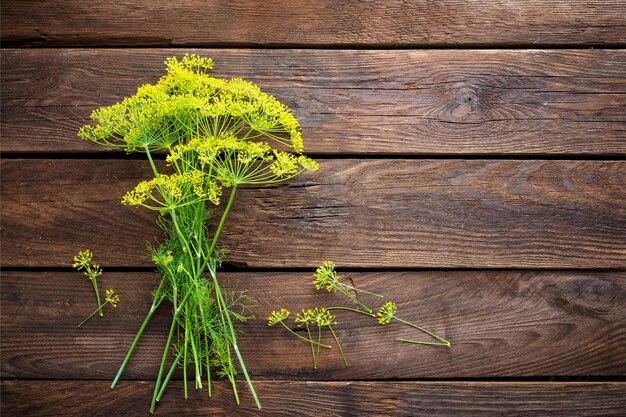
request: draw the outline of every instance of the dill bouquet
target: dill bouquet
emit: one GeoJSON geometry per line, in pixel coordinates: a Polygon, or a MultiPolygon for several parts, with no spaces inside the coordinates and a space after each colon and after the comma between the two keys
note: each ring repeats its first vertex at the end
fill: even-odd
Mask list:
{"type": "Polygon", "coordinates": [[[135,94],[119,103],[95,110],[91,117],[97,124],[83,126],[78,133],[80,137],[110,148],[121,148],[128,152],[144,152],[153,172],[154,177],[141,182],[123,197],[122,204],[154,210],[159,214],[157,222],[166,235],[161,245],[148,247],[152,258],[161,275],[149,310],[135,337],[111,386],[116,386],[147,324],[156,310],[166,301],[172,308],[172,320],[163,353],[150,407],[153,412],[177,366],[183,368],[184,394],[187,399],[188,365],[192,366],[196,390],[202,388],[204,378],[211,397],[211,370],[230,380],[237,403],[239,399],[235,378],[238,367],[243,374],[257,406],[261,406],[238,347],[234,322],[252,318],[249,308],[251,300],[244,292],[222,287],[216,273],[226,252],[219,245],[219,238],[239,187],[248,184],[260,185],[285,181],[305,171],[317,171],[317,163],[302,154],[303,146],[299,124],[288,108],[273,97],[264,93],[255,85],[238,78],[227,80],[211,77],[212,60],[194,55],[186,55],[181,61],[174,57],[166,60],[167,73],[155,85],[142,85],[135,94]],[[167,169],[159,171],[153,160],[153,152],[166,153],[167,169]],[[216,226],[210,227],[210,221],[224,194],[226,203],[216,226]]]}

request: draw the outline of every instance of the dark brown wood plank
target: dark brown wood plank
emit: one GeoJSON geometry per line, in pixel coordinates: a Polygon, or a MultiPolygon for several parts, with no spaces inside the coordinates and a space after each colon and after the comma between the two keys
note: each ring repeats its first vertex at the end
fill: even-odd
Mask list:
{"type": "MultiPolygon", "coordinates": [[[[314,292],[311,273],[223,273],[221,279],[246,291],[259,302],[254,311],[257,319],[241,325],[240,349],[254,378],[291,378],[319,380],[508,377],[623,375],[626,364],[626,280],[621,272],[556,272],[482,271],[343,273],[356,285],[366,290],[380,292],[397,303],[400,317],[423,325],[453,342],[451,349],[400,344],[395,337],[429,340],[410,328],[399,324],[382,327],[375,320],[352,313],[338,312],[337,331],[351,366],[345,368],[336,348],[322,353],[318,370],[312,370],[310,346],[297,340],[283,329],[268,327],[265,320],[272,310],[284,307],[294,312],[307,307],[351,304],[339,295],[314,292]]],[[[7,378],[91,379],[112,379],[150,305],[150,297],[158,274],[105,271],[99,282],[100,289],[114,287],[121,295],[118,308],[107,310],[104,318],[95,318],[79,329],[76,325],[95,308],[95,298],[89,282],[78,272],[3,272],[0,325],[2,340],[2,377],[7,378]]],[[[152,319],[124,375],[124,379],[155,379],[171,318],[170,306],[164,306],[152,319]]],[[[376,309],[383,301],[366,296],[363,300],[376,309]]]]}
{"type": "MultiPolygon", "coordinates": [[[[472,154],[559,155],[623,155],[626,150],[626,134],[624,110],[626,103],[626,81],[623,70],[626,63],[626,51],[622,50],[497,50],[357,51],[335,50],[218,50],[189,50],[215,57],[215,75],[222,77],[242,76],[255,82],[290,106],[301,121],[307,151],[317,154],[429,154],[452,155],[472,154]]],[[[100,152],[106,149],[80,140],[76,135],[78,128],[89,121],[90,112],[100,106],[113,103],[134,92],[140,84],[156,81],[162,72],[164,57],[184,54],[179,50],[145,49],[45,50],[4,50],[2,62],[2,129],[1,144],[3,152],[100,152]]]]}
{"type": "MultiPolygon", "coordinates": [[[[482,382],[324,382],[260,381],[255,385],[264,407],[263,414],[275,416],[418,416],[423,415],[447,417],[451,415],[476,416],[561,416],[565,417],[588,416],[623,416],[625,411],[624,382],[595,382],[573,383],[543,382],[512,383],[482,382]]],[[[108,383],[89,381],[4,381],[0,384],[2,391],[2,412],[6,415],[35,416],[76,416],[145,415],[147,411],[153,387],[151,382],[125,382],[113,391],[109,389],[108,383]]],[[[250,399],[245,395],[240,406],[236,405],[226,383],[216,384],[213,398],[207,398],[205,392],[192,392],[188,401],[182,401],[182,383],[174,382],[170,391],[158,405],[155,415],[197,416],[202,415],[235,415],[256,416],[260,413],[250,399]]]]}
{"type": "Polygon", "coordinates": [[[504,2],[478,1],[468,4],[459,0],[448,0],[434,4],[425,0],[408,2],[379,0],[366,2],[353,0],[341,2],[278,1],[260,4],[254,1],[234,2],[189,0],[171,3],[156,3],[146,0],[121,3],[113,7],[104,3],[66,0],[14,1],[2,2],[1,34],[3,42],[21,45],[45,46],[140,45],[306,45],[315,46],[338,45],[413,46],[490,45],[540,45],[559,44],[586,45],[623,44],[626,23],[622,12],[626,5],[623,0],[520,0],[504,2]]]}
{"type": "MultiPolygon", "coordinates": [[[[229,250],[227,262],[253,267],[314,267],[327,258],[347,267],[544,268],[624,268],[626,260],[626,235],[625,161],[410,160],[321,160],[319,171],[274,187],[241,189],[223,232],[223,243],[229,250]]],[[[5,160],[1,161],[2,177],[2,266],[67,266],[76,250],[89,246],[97,252],[103,265],[132,266],[150,266],[151,262],[144,256],[145,243],[160,235],[153,213],[141,208],[122,206],[119,202],[123,194],[142,179],[153,177],[148,164],[140,160],[5,160]]]]}

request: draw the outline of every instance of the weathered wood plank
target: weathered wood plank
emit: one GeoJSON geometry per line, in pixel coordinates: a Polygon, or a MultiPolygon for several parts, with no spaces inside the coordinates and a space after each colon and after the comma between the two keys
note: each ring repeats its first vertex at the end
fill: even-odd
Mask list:
{"type": "MultiPolygon", "coordinates": [[[[262,413],[274,416],[416,416],[423,415],[447,417],[451,415],[476,416],[561,416],[565,417],[588,416],[623,416],[625,411],[625,385],[621,382],[593,382],[571,383],[547,382],[504,383],[488,382],[341,382],[258,381],[256,387],[264,408],[262,413]]],[[[50,416],[54,415],[75,416],[145,415],[147,411],[153,387],[149,381],[125,382],[112,391],[106,382],[86,381],[1,381],[2,411],[4,415],[37,416],[50,416]]],[[[243,393],[242,404],[237,407],[227,385],[223,383],[215,384],[214,398],[207,398],[206,392],[192,392],[188,401],[182,401],[182,383],[173,381],[171,390],[158,405],[155,415],[197,416],[202,415],[229,415],[258,416],[259,412],[250,398],[243,393]]]]}
{"type": "Polygon", "coordinates": [[[353,0],[342,2],[277,1],[260,4],[254,1],[234,2],[190,0],[172,3],[156,3],[146,0],[138,0],[110,7],[104,3],[86,1],[47,0],[43,1],[6,1],[2,3],[1,34],[3,43],[38,46],[147,45],[300,45],[323,46],[330,45],[381,46],[522,45],[570,44],[579,45],[623,44],[626,21],[620,12],[626,5],[623,0],[520,0],[501,2],[481,0],[468,4],[459,0],[447,0],[436,4],[423,0],[409,2],[380,0],[365,2],[353,0]]]}
{"type": "MultiPolygon", "coordinates": [[[[380,292],[398,303],[398,316],[425,326],[453,342],[451,349],[400,344],[395,337],[428,340],[426,336],[398,323],[383,328],[375,320],[352,313],[338,312],[337,331],[350,364],[349,368],[344,367],[336,348],[322,353],[318,370],[312,370],[310,346],[297,340],[283,329],[268,327],[265,320],[272,310],[283,306],[294,312],[307,307],[351,304],[338,294],[315,293],[310,273],[223,273],[221,279],[248,291],[259,302],[254,311],[258,318],[241,326],[240,349],[254,378],[286,378],[335,380],[374,379],[511,377],[598,375],[623,375],[626,364],[626,281],[622,272],[590,272],[442,271],[423,272],[344,273],[358,286],[366,290],[380,292]]],[[[4,272],[2,279],[2,306],[0,325],[2,340],[2,378],[95,379],[112,379],[148,309],[157,274],[108,272],[99,279],[100,289],[114,287],[121,296],[119,307],[106,311],[106,317],[93,319],[78,330],[77,324],[94,309],[95,299],[91,286],[80,272],[4,272]]],[[[155,379],[171,317],[169,306],[164,306],[152,319],[124,375],[124,379],[155,379]]],[[[371,296],[363,299],[375,309],[383,302],[371,296]]]]}
{"type": "MultiPolygon", "coordinates": [[[[530,155],[558,154],[571,155],[623,155],[626,150],[626,134],[624,111],[626,104],[626,81],[623,70],[626,63],[626,50],[553,50],[549,51],[433,50],[422,51],[230,50],[190,50],[215,57],[217,77],[241,76],[250,79],[292,107],[302,123],[307,151],[317,154],[507,154],[530,155]]],[[[133,93],[140,84],[157,80],[163,70],[162,62],[166,56],[182,55],[181,50],[143,49],[55,50],[4,50],[2,62],[2,150],[20,152],[98,152],[107,150],[76,138],[78,128],[89,121],[88,116],[97,107],[115,102],[133,93]]]]}
{"type": "MultiPolygon", "coordinates": [[[[223,232],[223,244],[229,249],[228,262],[255,267],[314,267],[326,259],[333,259],[340,265],[357,267],[560,268],[623,268],[626,261],[625,235],[626,195],[624,161],[411,160],[347,160],[322,160],[319,171],[275,187],[241,189],[223,232]]],[[[144,256],[145,243],[160,235],[152,213],[144,209],[122,206],[119,202],[123,194],[141,180],[152,176],[147,163],[139,160],[6,160],[2,161],[2,265],[7,266],[67,266],[73,253],[87,245],[98,252],[103,265],[132,266],[150,266],[151,262],[144,256]]]]}

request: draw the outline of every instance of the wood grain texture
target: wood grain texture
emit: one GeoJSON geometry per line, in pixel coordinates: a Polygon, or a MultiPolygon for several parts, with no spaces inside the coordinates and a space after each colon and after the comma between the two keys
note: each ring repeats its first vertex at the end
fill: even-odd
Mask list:
{"type": "MultiPolygon", "coordinates": [[[[290,106],[301,121],[307,152],[316,154],[455,155],[471,154],[556,155],[622,155],[626,152],[625,81],[626,50],[430,50],[360,51],[338,50],[217,50],[188,50],[215,58],[215,76],[226,77],[239,76],[252,80],[290,106]]],[[[179,49],[5,50],[2,61],[2,131],[1,144],[3,152],[99,152],[108,150],[77,138],[76,133],[80,126],[89,122],[89,114],[97,107],[113,103],[134,92],[140,84],[157,81],[163,70],[162,62],[167,56],[184,54],[179,49]]]]}
{"type": "MultiPolygon", "coordinates": [[[[319,171],[273,187],[241,189],[222,234],[223,244],[229,251],[227,261],[236,265],[254,267],[314,267],[329,258],[346,267],[565,268],[624,268],[626,260],[625,236],[626,194],[624,161],[410,160],[402,159],[365,160],[321,160],[319,171]]],[[[153,213],[141,208],[122,206],[119,202],[123,194],[141,180],[153,177],[148,164],[140,160],[5,160],[1,161],[2,177],[2,266],[67,266],[73,254],[88,245],[99,254],[99,261],[106,266],[152,266],[144,255],[145,243],[160,235],[153,213]]]]}
{"type": "MultiPolygon", "coordinates": [[[[316,380],[509,377],[623,375],[626,364],[626,281],[621,272],[590,272],[442,271],[422,272],[343,273],[359,288],[382,293],[397,303],[399,317],[418,323],[450,340],[453,348],[407,345],[395,341],[396,337],[429,341],[427,336],[399,323],[381,327],[374,319],[348,312],[338,312],[337,332],[351,367],[345,368],[336,348],[321,353],[319,370],[312,369],[310,348],[283,329],[267,327],[266,318],[272,310],[284,307],[294,312],[312,306],[351,305],[340,295],[313,291],[311,272],[222,273],[225,285],[246,289],[258,304],[254,311],[257,319],[240,326],[239,345],[250,373],[256,378],[316,380]]],[[[104,318],[95,318],[79,329],[76,325],[94,309],[95,301],[92,288],[82,274],[77,272],[3,272],[1,297],[2,378],[82,379],[112,379],[150,305],[150,296],[158,277],[156,273],[109,272],[105,270],[98,283],[102,289],[114,287],[122,299],[117,309],[108,309],[104,318]]],[[[163,306],[150,323],[124,375],[124,379],[155,379],[171,318],[170,306],[163,306]]],[[[377,310],[382,300],[363,296],[363,300],[377,310]]]]}
{"type": "MultiPolygon", "coordinates": [[[[447,417],[451,415],[476,416],[544,416],[549,417],[604,416],[623,417],[625,410],[625,384],[620,382],[576,383],[538,382],[516,383],[472,382],[313,382],[259,381],[256,386],[264,408],[260,413],[250,399],[245,395],[240,406],[236,405],[226,384],[216,384],[213,398],[209,400],[204,392],[192,392],[188,401],[182,401],[182,384],[175,381],[156,409],[155,416],[241,415],[246,416],[268,415],[275,416],[392,416],[396,417],[425,415],[447,417]]],[[[2,411],[4,415],[37,416],[134,416],[147,414],[153,383],[141,381],[121,383],[115,390],[110,390],[107,382],[85,381],[4,381],[0,384],[3,398],[2,411]]]]}
{"type": "Polygon", "coordinates": [[[626,4],[623,0],[552,0],[476,1],[468,4],[459,0],[447,0],[435,3],[426,1],[376,1],[311,2],[303,0],[258,3],[250,0],[238,2],[188,0],[177,2],[156,3],[148,0],[139,0],[112,5],[82,0],[12,1],[2,2],[1,34],[3,42],[20,45],[43,46],[142,45],[278,45],[282,46],[305,45],[316,46],[339,45],[413,46],[490,45],[538,45],[561,44],[584,45],[623,44],[626,22],[622,13],[626,4]]]}

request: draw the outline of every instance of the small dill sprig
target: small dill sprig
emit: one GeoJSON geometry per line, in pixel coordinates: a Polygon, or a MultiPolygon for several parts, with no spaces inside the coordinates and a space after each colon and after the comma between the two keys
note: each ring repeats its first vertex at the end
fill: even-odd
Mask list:
{"type": "Polygon", "coordinates": [[[397,317],[397,305],[392,301],[388,301],[380,308],[377,314],[378,322],[381,325],[388,325],[392,320],[396,320],[400,322],[423,332],[435,338],[438,342],[417,341],[408,339],[398,338],[396,340],[406,343],[440,346],[451,347],[451,343],[447,340],[430,331],[425,329],[420,326],[397,317]]]}
{"type": "Polygon", "coordinates": [[[86,249],[83,251],[79,251],[73,258],[74,262],[72,266],[79,271],[83,269],[84,275],[91,281],[96,297],[98,307],[96,311],[103,317],[102,307],[96,278],[103,274],[99,264],[92,264],[93,254],[90,249],[86,249]]]}
{"type": "Polygon", "coordinates": [[[356,287],[346,284],[340,280],[340,277],[335,270],[335,264],[330,261],[326,261],[320,266],[319,266],[313,275],[314,279],[313,283],[316,290],[324,289],[329,292],[334,292],[338,291],[347,297],[365,311],[369,313],[373,313],[373,310],[349,292],[350,290],[382,298],[382,295],[360,289],[356,287]]]}

